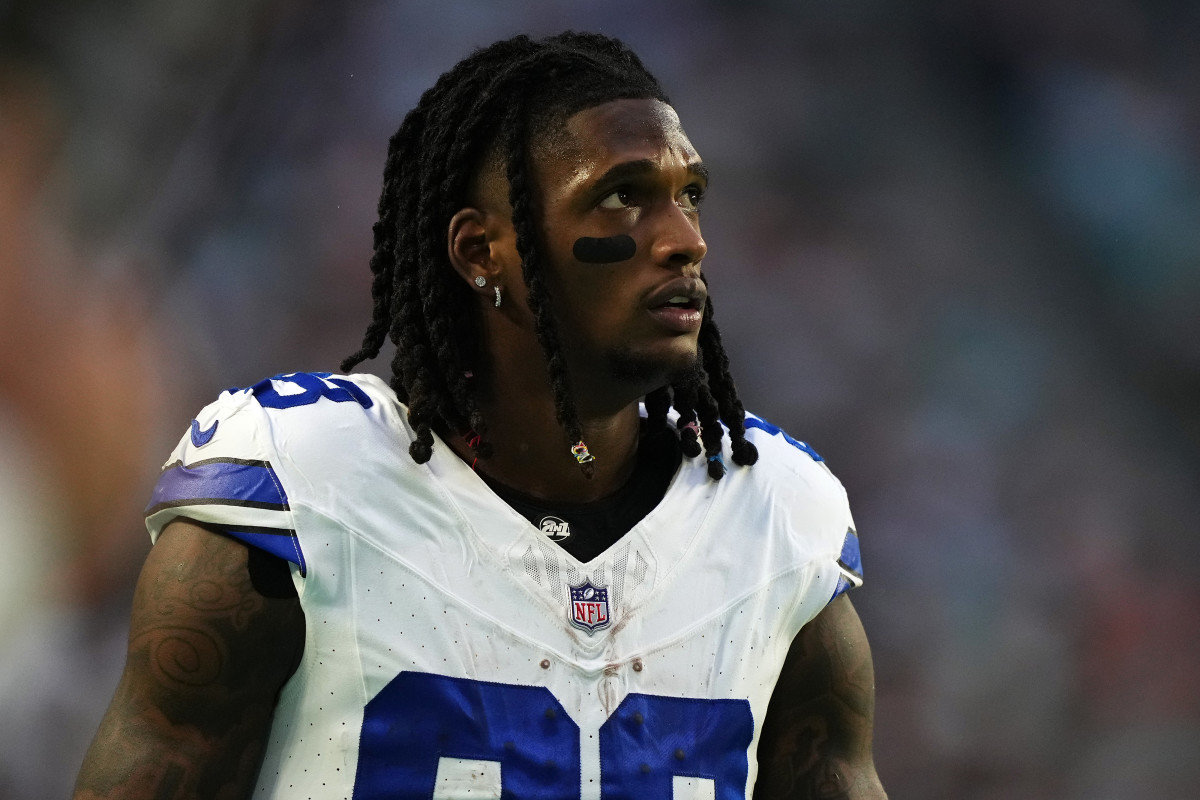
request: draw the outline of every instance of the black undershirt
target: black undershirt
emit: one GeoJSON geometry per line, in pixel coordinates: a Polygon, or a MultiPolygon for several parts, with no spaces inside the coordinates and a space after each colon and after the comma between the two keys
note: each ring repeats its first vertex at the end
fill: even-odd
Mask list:
{"type": "Polygon", "coordinates": [[[588,562],[606,550],[646,516],[662,499],[681,461],[677,435],[667,428],[657,433],[643,435],[639,443],[634,471],[625,484],[612,495],[589,503],[550,502],[529,496],[480,475],[491,489],[503,500],[526,518],[549,538],[581,562],[588,562]]]}

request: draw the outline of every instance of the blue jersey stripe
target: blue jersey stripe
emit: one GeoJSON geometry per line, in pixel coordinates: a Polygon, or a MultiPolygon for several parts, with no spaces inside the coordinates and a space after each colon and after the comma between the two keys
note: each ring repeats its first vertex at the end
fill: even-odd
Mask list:
{"type": "Polygon", "coordinates": [[[830,599],[830,603],[834,599],[852,589],[855,586],[844,576],[839,576],[838,583],[833,594],[830,599]]]}
{"type": "Polygon", "coordinates": [[[760,418],[747,414],[744,422],[745,428],[756,428],[764,431],[771,435],[780,435],[785,441],[809,455],[815,461],[820,462],[824,459],[807,443],[796,440],[780,428],[760,418]]]}
{"type": "Polygon", "coordinates": [[[168,467],[160,476],[146,510],[147,515],[162,508],[191,504],[223,504],[280,510],[289,510],[287,496],[268,462],[227,459],[211,459],[186,466],[179,464],[168,467]]]}
{"type": "Polygon", "coordinates": [[[839,565],[844,569],[861,578],[863,574],[859,539],[856,532],[848,528],[839,560],[839,565]]]}
{"type": "Polygon", "coordinates": [[[243,526],[217,525],[226,534],[246,544],[298,565],[302,576],[306,575],[307,567],[295,530],[243,526]]]}
{"type": "Polygon", "coordinates": [[[830,601],[858,585],[862,583],[863,575],[859,539],[856,532],[852,528],[847,530],[842,550],[838,560],[838,565],[842,572],[830,601]]]}

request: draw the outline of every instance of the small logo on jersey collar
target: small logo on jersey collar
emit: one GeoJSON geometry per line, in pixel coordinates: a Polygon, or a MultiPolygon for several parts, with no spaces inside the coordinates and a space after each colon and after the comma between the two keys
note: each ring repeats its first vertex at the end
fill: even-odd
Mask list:
{"type": "Polygon", "coordinates": [[[539,529],[552,541],[558,542],[568,539],[571,535],[570,526],[568,522],[557,517],[548,515],[542,517],[538,524],[539,529]]]}
{"type": "Polygon", "coordinates": [[[215,420],[207,430],[201,430],[198,420],[193,419],[191,423],[191,429],[190,436],[192,444],[198,448],[208,444],[212,439],[215,434],[219,421],[215,420]]]}
{"type": "Polygon", "coordinates": [[[569,587],[571,613],[570,620],[572,625],[586,631],[591,635],[598,630],[608,627],[611,623],[607,587],[595,587],[589,579],[583,583],[569,587]]]}

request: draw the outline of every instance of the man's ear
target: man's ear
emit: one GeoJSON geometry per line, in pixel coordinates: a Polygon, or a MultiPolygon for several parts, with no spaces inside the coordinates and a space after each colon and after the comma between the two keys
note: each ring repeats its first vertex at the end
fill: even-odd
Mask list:
{"type": "Polygon", "coordinates": [[[448,256],[453,267],[476,293],[490,297],[493,292],[492,287],[503,267],[493,256],[485,212],[472,207],[460,209],[451,219],[448,228],[448,256]],[[476,279],[481,277],[483,281],[482,286],[476,279]]]}

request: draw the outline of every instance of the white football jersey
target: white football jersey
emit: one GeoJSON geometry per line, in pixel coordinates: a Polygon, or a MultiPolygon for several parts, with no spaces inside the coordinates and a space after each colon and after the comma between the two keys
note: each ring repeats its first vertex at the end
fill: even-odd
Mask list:
{"type": "Polygon", "coordinates": [[[772,691],[792,639],[838,592],[861,582],[857,541],[843,488],[811,449],[757,418],[747,417],[748,436],[761,453],[755,467],[730,466],[722,481],[709,479],[704,459],[685,459],[660,504],[618,542],[589,562],[581,564],[496,496],[445,444],[437,441],[428,464],[414,464],[407,451],[414,435],[392,390],[374,376],[294,373],[226,393],[202,411],[167,462],[146,514],[152,538],[176,515],[206,522],[289,561],[307,625],[303,661],[281,693],[255,797],[280,798],[543,798],[551,799],[745,798],[755,785],[757,741],[772,691]]]}

